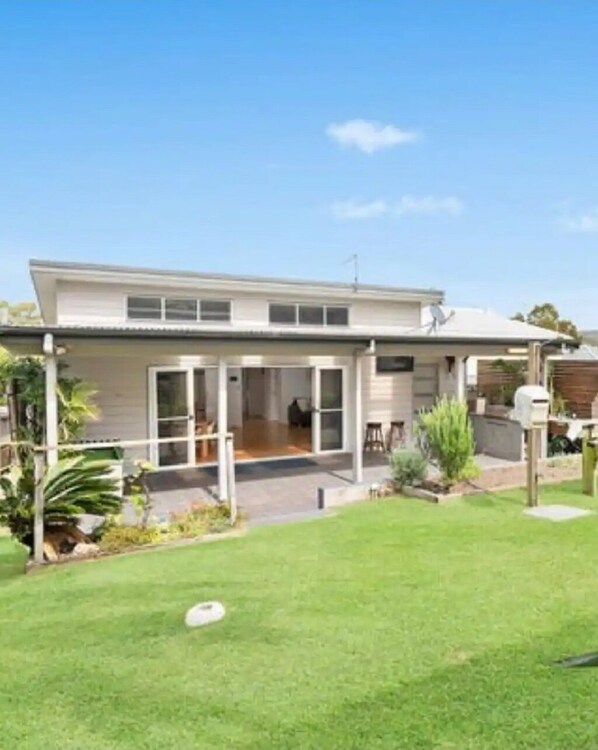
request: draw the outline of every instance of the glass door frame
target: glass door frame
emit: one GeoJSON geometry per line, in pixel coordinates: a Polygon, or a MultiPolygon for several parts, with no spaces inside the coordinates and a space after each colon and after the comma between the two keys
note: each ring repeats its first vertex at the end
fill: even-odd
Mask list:
{"type": "Polygon", "coordinates": [[[315,454],[330,454],[347,452],[348,419],[348,367],[344,365],[315,365],[312,370],[312,402],[313,406],[312,425],[312,449],[315,454]],[[341,407],[332,409],[321,409],[321,382],[320,377],[321,371],[336,370],[341,372],[342,401],[341,407]],[[342,444],[340,448],[332,449],[321,449],[321,414],[327,412],[340,412],[342,416],[342,444]]]}
{"type": "Polygon", "coordinates": [[[157,439],[159,435],[158,396],[157,382],[159,373],[185,373],[186,387],[187,416],[170,418],[170,421],[187,422],[187,463],[171,464],[161,467],[159,463],[159,454],[160,444],[154,443],[150,444],[150,461],[156,469],[170,469],[187,467],[196,465],[195,446],[195,405],[194,382],[194,366],[172,366],[166,365],[164,366],[152,366],[148,368],[149,387],[148,432],[150,439],[157,439]]]}

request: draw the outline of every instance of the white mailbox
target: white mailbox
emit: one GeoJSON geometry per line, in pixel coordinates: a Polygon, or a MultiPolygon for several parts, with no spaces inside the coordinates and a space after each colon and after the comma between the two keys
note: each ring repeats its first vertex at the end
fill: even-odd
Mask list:
{"type": "Polygon", "coordinates": [[[550,394],[544,387],[537,385],[525,385],[517,389],[514,399],[514,409],[512,413],[512,418],[519,422],[524,429],[530,429],[546,427],[549,416],[550,394]]]}

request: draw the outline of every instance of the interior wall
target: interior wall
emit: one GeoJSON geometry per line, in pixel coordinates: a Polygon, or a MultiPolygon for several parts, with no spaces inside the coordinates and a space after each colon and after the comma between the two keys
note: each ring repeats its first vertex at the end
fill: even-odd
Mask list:
{"type": "Polygon", "coordinates": [[[243,373],[244,399],[244,406],[243,413],[248,418],[265,418],[266,402],[266,384],[267,386],[266,371],[264,368],[244,368],[243,373]]]}
{"type": "Polygon", "coordinates": [[[260,418],[287,423],[288,419],[287,409],[296,397],[303,409],[311,408],[311,397],[312,389],[310,368],[246,368],[244,373],[245,411],[248,417],[260,418]]]}
{"type": "Polygon", "coordinates": [[[204,415],[207,416],[206,409],[206,397],[205,374],[205,370],[201,369],[195,369],[193,374],[194,376],[194,411],[196,419],[202,419],[204,415]]]}
{"type": "Polygon", "coordinates": [[[242,371],[240,367],[228,367],[227,389],[228,397],[228,428],[241,427],[243,423],[243,388],[242,371]]]}
{"type": "Polygon", "coordinates": [[[218,374],[216,368],[205,368],[205,386],[206,416],[209,421],[217,421],[218,387],[218,374]]]}
{"type": "Polygon", "coordinates": [[[311,408],[311,402],[312,387],[311,382],[311,370],[308,368],[288,368],[280,370],[280,387],[279,420],[281,422],[288,423],[288,407],[296,397],[302,409],[311,408]]]}

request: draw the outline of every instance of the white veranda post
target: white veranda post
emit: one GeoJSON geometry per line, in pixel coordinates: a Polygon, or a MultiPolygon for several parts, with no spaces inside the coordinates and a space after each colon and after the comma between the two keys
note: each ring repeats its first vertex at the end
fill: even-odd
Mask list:
{"type": "Polygon", "coordinates": [[[455,396],[458,401],[463,402],[466,400],[466,357],[458,356],[455,361],[455,396]]]}
{"type": "Polygon", "coordinates": [[[363,358],[362,354],[355,352],[353,360],[354,406],[353,404],[354,418],[353,459],[353,482],[356,484],[362,483],[363,479],[363,419],[362,396],[362,368],[363,358]]]}
{"type": "Polygon", "coordinates": [[[227,366],[226,361],[221,358],[218,361],[218,401],[217,412],[218,434],[218,487],[219,497],[221,501],[225,501],[229,499],[227,475],[227,459],[226,434],[228,430],[227,366]]]}
{"type": "Polygon", "coordinates": [[[47,449],[47,462],[50,466],[55,464],[58,459],[58,410],[57,387],[57,361],[53,336],[52,334],[45,334],[43,342],[43,349],[45,365],[45,438],[47,449]]]}

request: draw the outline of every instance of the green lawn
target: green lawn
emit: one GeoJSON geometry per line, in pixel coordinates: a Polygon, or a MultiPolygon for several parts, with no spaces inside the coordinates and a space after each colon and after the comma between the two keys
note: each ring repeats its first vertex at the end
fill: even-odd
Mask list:
{"type": "MultiPolygon", "coordinates": [[[[523,492],[508,492],[435,507],[416,500],[390,500],[350,507],[334,517],[312,522],[253,530],[242,538],[49,569],[35,575],[7,578],[0,585],[0,746],[17,750],[194,750],[198,748],[253,750],[316,749],[395,750],[399,748],[568,750],[598,747],[598,669],[564,670],[549,666],[553,659],[598,648],[598,516],[557,524],[522,517],[523,492]],[[225,620],[207,629],[187,631],[182,623],[185,610],[196,601],[220,598],[229,609],[225,620]]],[[[544,502],[582,502],[578,484],[542,490],[544,502]]]]}

